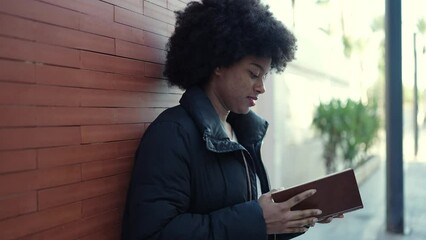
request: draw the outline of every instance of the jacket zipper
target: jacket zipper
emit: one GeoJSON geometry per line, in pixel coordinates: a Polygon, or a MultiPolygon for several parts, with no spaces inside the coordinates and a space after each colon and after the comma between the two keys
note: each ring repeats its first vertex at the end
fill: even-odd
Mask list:
{"type": "MultiPolygon", "coordinates": [[[[246,174],[248,187],[249,193],[250,194],[249,199],[250,201],[253,200],[252,194],[251,183],[249,170],[246,158],[246,156],[244,156],[244,153],[241,149],[241,155],[243,155],[244,166],[246,170],[246,174]]],[[[277,234],[274,234],[274,240],[277,240],[277,234]]],[[[269,185],[269,180],[268,183],[269,185]]]]}
{"type": "Polygon", "coordinates": [[[241,151],[242,154],[245,167],[247,180],[249,193],[249,201],[253,200],[252,197],[252,190],[251,183],[247,161],[244,154],[242,150],[241,151]]]}

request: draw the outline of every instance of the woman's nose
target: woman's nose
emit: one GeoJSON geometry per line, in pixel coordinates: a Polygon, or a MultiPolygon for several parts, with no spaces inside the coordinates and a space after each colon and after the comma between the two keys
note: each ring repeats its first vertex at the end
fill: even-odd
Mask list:
{"type": "Polygon", "coordinates": [[[255,90],[258,94],[262,94],[265,93],[266,90],[265,87],[264,83],[263,78],[260,78],[255,85],[255,90]]]}

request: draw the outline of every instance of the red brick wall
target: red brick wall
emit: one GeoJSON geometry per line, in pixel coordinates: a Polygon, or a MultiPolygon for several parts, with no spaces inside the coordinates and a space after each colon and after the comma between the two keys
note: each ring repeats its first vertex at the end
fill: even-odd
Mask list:
{"type": "Polygon", "coordinates": [[[121,217],[135,149],[147,125],[164,109],[177,104],[181,92],[175,89],[169,89],[162,75],[165,58],[165,45],[174,28],[174,11],[184,7],[188,0],[0,0],[0,240],[17,239],[119,239],[121,217]]]}

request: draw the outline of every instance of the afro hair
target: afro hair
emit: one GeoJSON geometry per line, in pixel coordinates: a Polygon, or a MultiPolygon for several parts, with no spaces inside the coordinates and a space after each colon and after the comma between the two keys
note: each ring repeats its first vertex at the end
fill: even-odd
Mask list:
{"type": "Polygon", "coordinates": [[[169,83],[183,89],[187,89],[193,86],[204,86],[209,80],[215,68],[220,67],[228,67],[247,56],[264,57],[271,58],[271,68],[281,73],[289,62],[293,60],[296,49],[296,40],[294,36],[281,22],[274,18],[267,5],[261,4],[259,0],[203,0],[199,2],[190,2],[184,10],[176,12],[176,23],[175,30],[168,42],[166,62],[164,74],[168,79],[169,83]]]}

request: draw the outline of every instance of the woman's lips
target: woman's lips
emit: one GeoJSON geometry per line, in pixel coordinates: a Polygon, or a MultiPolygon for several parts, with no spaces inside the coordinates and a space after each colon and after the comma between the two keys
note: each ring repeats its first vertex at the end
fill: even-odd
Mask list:
{"type": "Polygon", "coordinates": [[[253,105],[254,107],[258,98],[257,97],[253,97],[249,96],[248,98],[250,106],[252,107],[253,105]]]}

